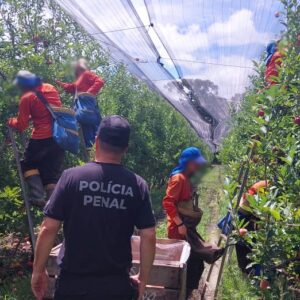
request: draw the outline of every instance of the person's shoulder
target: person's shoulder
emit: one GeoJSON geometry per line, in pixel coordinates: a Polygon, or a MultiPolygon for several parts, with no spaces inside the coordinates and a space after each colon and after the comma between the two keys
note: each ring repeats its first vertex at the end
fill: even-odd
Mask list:
{"type": "Polygon", "coordinates": [[[130,177],[134,178],[137,184],[137,185],[147,187],[148,185],[145,179],[141,176],[127,168],[123,166],[123,170],[128,174],[128,177],[130,177]]]}
{"type": "Polygon", "coordinates": [[[84,72],[85,76],[92,78],[100,78],[100,76],[99,76],[94,72],[90,70],[88,70],[84,72]]]}
{"type": "Polygon", "coordinates": [[[56,87],[55,87],[52,85],[48,83],[44,83],[40,86],[42,87],[40,88],[42,92],[57,91],[56,87]]]}
{"type": "Polygon", "coordinates": [[[85,164],[84,165],[72,167],[67,169],[63,172],[65,175],[66,176],[73,176],[79,174],[85,174],[95,169],[95,165],[91,162],[89,162],[85,164]]]}
{"type": "Polygon", "coordinates": [[[185,174],[184,176],[182,173],[178,173],[174,175],[170,178],[171,183],[172,182],[182,182],[186,180],[185,174]]]}
{"type": "Polygon", "coordinates": [[[26,91],[23,95],[22,93],[21,100],[21,102],[25,103],[23,102],[25,102],[34,100],[36,97],[33,92],[29,91],[27,93],[26,91]]]}

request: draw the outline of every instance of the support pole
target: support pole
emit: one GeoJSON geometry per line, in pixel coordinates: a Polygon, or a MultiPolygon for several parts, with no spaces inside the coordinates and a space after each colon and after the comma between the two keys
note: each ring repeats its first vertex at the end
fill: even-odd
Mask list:
{"type": "Polygon", "coordinates": [[[36,241],[34,233],[34,229],[33,220],[32,221],[30,206],[28,197],[26,191],[26,187],[21,167],[19,155],[17,146],[14,135],[14,132],[12,128],[8,127],[8,131],[9,135],[12,145],[14,157],[16,161],[21,187],[23,197],[28,221],[29,231],[31,239],[32,247],[34,248],[32,249],[34,252],[36,241]]]}

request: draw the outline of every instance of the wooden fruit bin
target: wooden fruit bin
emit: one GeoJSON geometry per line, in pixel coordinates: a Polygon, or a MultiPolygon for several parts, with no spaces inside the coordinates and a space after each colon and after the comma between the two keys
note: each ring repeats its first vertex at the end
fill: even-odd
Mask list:
{"type": "MultiPolygon", "coordinates": [[[[190,247],[188,243],[180,240],[162,239],[157,239],[155,260],[151,272],[149,281],[146,290],[144,298],[145,300],[149,299],[154,300],[184,300],[186,295],[185,285],[186,283],[186,265],[190,252],[190,247]]],[[[59,275],[60,269],[57,263],[57,259],[61,246],[61,244],[52,249],[48,262],[47,268],[50,279],[49,278],[48,291],[45,299],[53,299],[55,283],[57,276],[59,275]]],[[[133,266],[131,272],[133,274],[137,273],[139,269],[139,250],[140,238],[137,236],[132,236],[132,244],[133,266]]]]}

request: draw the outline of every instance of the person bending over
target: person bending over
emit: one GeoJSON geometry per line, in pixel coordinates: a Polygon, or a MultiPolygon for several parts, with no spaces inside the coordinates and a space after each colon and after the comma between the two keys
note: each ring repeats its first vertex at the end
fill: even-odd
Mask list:
{"type": "Polygon", "coordinates": [[[86,148],[89,149],[94,145],[96,133],[101,120],[100,111],[97,102],[96,98],[98,94],[104,85],[104,80],[98,76],[94,73],[90,71],[87,61],[84,59],[80,59],[75,63],[74,68],[76,81],[73,83],[64,83],[56,79],[56,83],[61,87],[68,93],[74,94],[74,108],[76,115],[77,119],[81,126],[85,142],[86,148]]]}
{"type": "Polygon", "coordinates": [[[49,112],[43,103],[39,100],[34,91],[40,92],[51,105],[57,107],[62,106],[58,91],[52,85],[42,82],[40,78],[26,70],[21,70],[18,73],[14,82],[19,89],[21,90],[22,94],[19,106],[18,117],[8,119],[8,125],[20,132],[22,132],[29,127],[30,120],[33,125],[31,137],[25,150],[24,157],[21,161],[21,166],[25,180],[28,186],[29,194],[29,200],[34,204],[40,206],[44,206],[46,202],[44,193],[46,190],[46,199],[50,197],[61,174],[61,170],[64,158],[64,151],[57,145],[52,136],[52,118],[49,112]]]}
{"type": "Polygon", "coordinates": [[[46,290],[47,276],[45,266],[56,236],[63,222],[65,249],[61,265],[61,271],[57,282],[54,300],[125,300],[133,299],[136,284],[138,284],[138,299],[142,299],[145,287],[155,255],[155,223],[147,184],[144,179],[125,168],[121,163],[128,146],[130,130],[127,120],[119,116],[111,116],[103,119],[100,125],[96,140],[96,149],[95,160],[83,166],[72,168],[64,171],[54,192],[44,210],[45,217],[37,240],[31,285],[34,295],[41,300],[46,290]],[[129,273],[132,264],[131,243],[134,227],[139,229],[141,242],[140,247],[140,270],[138,275],[130,278],[129,273]]]}
{"type": "Polygon", "coordinates": [[[202,166],[206,164],[206,161],[202,155],[200,150],[195,147],[189,147],[182,152],[180,157],[178,166],[171,172],[166,194],[163,200],[163,206],[167,214],[167,223],[168,238],[187,240],[191,246],[191,254],[188,262],[187,271],[187,291],[189,295],[193,290],[198,288],[200,278],[204,269],[204,262],[212,263],[216,260],[223,254],[223,250],[210,243],[205,242],[198,233],[196,229],[202,217],[202,212],[198,207],[198,197],[193,191],[190,179],[202,166]]]}

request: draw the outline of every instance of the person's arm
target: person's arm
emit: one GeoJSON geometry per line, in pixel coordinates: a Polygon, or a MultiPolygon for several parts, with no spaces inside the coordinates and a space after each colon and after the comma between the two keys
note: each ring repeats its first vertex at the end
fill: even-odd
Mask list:
{"type": "Polygon", "coordinates": [[[153,263],[155,252],[156,237],[155,226],[155,220],[151,203],[148,187],[146,183],[142,181],[140,186],[141,190],[141,200],[136,212],[135,221],[135,226],[139,229],[140,237],[140,269],[138,274],[132,277],[138,284],[139,300],[143,299],[144,292],[149,276],[153,263]]]}
{"type": "Polygon", "coordinates": [[[176,225],[178,225],[178,231],[180,235],[185,236],[187,232],[186,226],[183,223],[181,218],[179,217],[177,207],[177,203],[181,200],[180,197],[183,186],[183,182],[178,176],[174,175],[169,181],[166,193],[166,195],[163,200],[163,206],[168,216],[173,220],[176,225]]]}
{"type": "Polygon", "coordinates": [[[10,118],[8,121],[8,125],[13,128],[21,132],[28,128],[29,124],[30,116],[30,104],[32,100],[33,100],[35,96],[33,95],[22,96],[19,106],[19,110],[18,115],[16,118],[10,118]]]}
{"type": "Polygon", "coordinates": [[[57,80],[56,79],[56,84],[62,88],[68,93],[74,94],[76,90],[76,83],[65,83],[61,81],[57,80]]]}
{"type": "Polygon", "coordinates": [[[61,225],[60,221],[46,217],[42,223],[40,231],[38,237],[35,252],[32,277],[31,281],[31,285],[33,293],[38,300],[42,300],[47,288],[48,278],[46,270],[46,264],[51,250],[54,244],[55,239],[61,225]]]}
{"type": "Polygon", "coordinates": [[[32,290],[37,299],[42,300],[47,287],[48,278],[46,270],[46,263],[50,252],[54,244],[55,238],[62,222],[67,219],[67,212],[71,205],[68,202],[68,195],[67,191],[68,187],[68,180],[67,171],[64,171],[60,179],[57,184],[55,189],[44,209],[44,213],[45,217],[43,221],[37,241],[35,252],[31,284],[32,290]]]}
{"type": "Polygon", "coordinates": [[[89,77],[89,79],[92,83],[92,84],[87,91],[89,93],[95,95],[97,95],[101,89],[104,85],[104,80],[95,74],[94,74],[90,72],[87,72],[83,75],[89,77]]]}
{"type": "Polygon", "coordinates": [[[142,229],[139,231],[140,237],[140,268],[139,273],[137,277],[139,284],[139,299],[142,299],[145,289],[146,285],[148,281],[151,269],[153,264],[155,253],[156,240],[156,236],[155,227],[151,227],[153,228],[142,229]]]}

